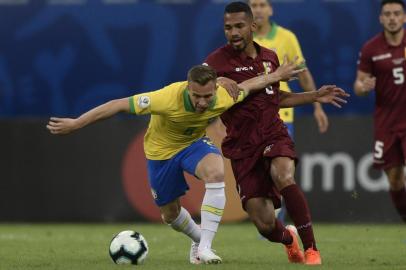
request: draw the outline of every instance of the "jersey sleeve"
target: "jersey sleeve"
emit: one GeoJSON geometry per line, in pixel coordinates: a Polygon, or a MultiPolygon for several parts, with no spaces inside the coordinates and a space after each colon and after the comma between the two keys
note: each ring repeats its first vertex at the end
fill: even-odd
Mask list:
{"type": "Polygon", "coordinates": [[[289,36],[289,41],[287,44],[288,57],[291,62],[296,56],[299,58],[298,61],[300,63],[305,61],[299,42],[295,34],[291,33],[289,36]]]}
{"type": "Polygon", "coordinates": [[[215,56],[214,58],[212,55],[208,55],[204,61],[203,65],[209,66],[213,68],[217,67],[216,66],[215,56]]]}
{"type": "Polygon", "coordinates": [[[235,104],[240,102],[243,101],[246,96],[244,91],[240,90],[239,95],[237,101],[234,101],[234,100],[228,93],[226,89],[221,86],[219,86],[217,92],[217,96],[219,104],[222,107],[226,110],[231,107],[235,104]]]}
{"type": "Polygon", "coordinates": [[[203,64],[204,65],[210,66],[212,68],[216,71],[218,77],[222,77],[225,76],[225,71],[224,73],[223,68],[225,65],[224,61],[224,56],[217,52],[213,52],[215,53],[210,54],[205,60],[203,64]]]}
{"type": "Polygon", "coordinates": [[[358,69],[360,71],[371,74],[372,72],[372,59],[368,49],[368,47],[364,46],[361,50],[359,54],[358,63],[357,61],[358,69]]]}
{"type": "Polygon", "coordinates": [[[161,89],[154,91],[135,95],[129,98],[130,107],[131,113],[140,115],[145,114],[158,114],[162,115],[167,113],[170,108],[170,102],[168,101],[168,97],[174,96],[169,93],[172,89],[172,84],[161,89]]]}

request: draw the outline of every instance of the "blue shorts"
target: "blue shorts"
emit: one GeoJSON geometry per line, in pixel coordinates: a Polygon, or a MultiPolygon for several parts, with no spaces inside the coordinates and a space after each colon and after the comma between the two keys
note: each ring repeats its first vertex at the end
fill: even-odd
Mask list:
{"type": "Polygon", "coordinates": [[[294,138],[294,126],[293,122],[289,123],[285,123],[287,122],[283,123],[286,125],[289,135],[293,141],[294,138]]]}
{"type": "Polygon", "coordinates": [[[151,189],[155,202],[159,206],[163,206],[173,201],[186,193],[189,188],[183,173],[185,171],[194,176],[197,165],[207,154],[212,153],[222,155],[218,149],[207,137],[203,137],[178,153],[170,159],[166,160],[147,160],[148,173],[151,189]]]}

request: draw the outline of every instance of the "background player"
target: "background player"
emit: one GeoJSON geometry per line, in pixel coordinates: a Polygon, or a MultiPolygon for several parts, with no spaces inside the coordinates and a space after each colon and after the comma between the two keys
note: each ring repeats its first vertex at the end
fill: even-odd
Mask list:
{"type": "Polygon", "coordinates": [[[394,205],[402,219],[406,222],[406,197],[404,167],[406,158],[406,86],[405,82],[406,56],[406,40],[405,31],[403,26],[406,21],[405,6],[403,0],[382,0],[381,5],[381,12],[379,18],[384,30],[364,44],[360,54],[356,79],[354,85],[355,93],[360,96],[368,95],[375,88],[374,137],[374,167],[384,171],[388,179],[390,187],[390,194],[394,205]]]}
{"type": "MultiPolygon", "coordinates": [[[[295,57],[298,57],[300,62],[304,60],[300,45],[297,38],[294,33],[270,20],[274,12],[270,0],[249,0],[248,2],[253,12],[256,28],[254,35],[254,41],[266,48],[273,50],[277,55],[280,62],[283,61],[284,56],[287,56],[288,60],[292,62],[295,57]]],[[[328,127],[328,119],[320,103],[314,103],[314,116],[320,132],[323,133],[327,131],[328,127]]],[[[313,91],[317,89],[310,71],[307,68],[306,71],[298,75],[300,86],[305,91],[313,91]]],[[[293,108],[284,108],[280,110],[280,116],[287,126],[290,133],[293,138],[293,119],[294,117],[293,108]]],[[[287,82],[280,82],[280,90],[291,92],[291,90],[287,82]]]]}
{"type": "MultiPolygon", "coordinates": [[[[248,98],[221,115],[221,119],[226,127],[227,135],[222,144],[223,155],[231,160],[232,167],[243,207],[262,236],[273,242],[284,243],[287,248],[289,261],[310,264],[321,264],[320,254],[316,247],[308,205],[303,193],[294,181],[295,162],[297,158],[294,149],[294,145],[285,127],[278,114],[280,103],[294,94],[279,90],[279,84],[275,84],[248,98]],[[302,241],[305,251],[305,258],[297,245],[290,245],[285,237],[289,236],[282,225],[274,216],[274,209],[280,207],[280,197],[281,193],[285,200],[288,212],[294,222],[302,241]]],[[[208,65],[216,69],[218,76],[222,76],[232,79],[222,83],[226,86],[252,78],[260,74],[272,72],[278,67],[279,62],[275,53],[253,42],[253,34],[255,27],[252,11],[246,3],[240,2],[233,2],[226,6],[224,14],[224,29],[228,44],[212,52],[205,61],[208,65]]]]}
{"type": "MultiPolygon", "coordinates": [[[[303,55],[297,38],[294,33],[270,20],[274,13],[270,0],[249,0],[248,3],[251,7],[256,25],[256,30],[254,34],[254,41],[266,48],[273,50],[277,55],[280,62],[283,61],[284,56],[287,56],[288,60],[292,62],[295,57],[299,57],[299,61],[304,63],[303,55]]],[[[313,103],[314,109],[314,116],[320,132],[323,133],[327,131],[328,127],[328,119],[320,103],[313,103]]],[[[294,140],[294,127],[293,123],[294,119],[294,108],[283,108],[279,110],[280,117],[287,127],[290,135],[294,140]]],[[[309,69],[306,69],[306,71],[298,75],[299,82],[302,89],[307,92],[316,90],[317,89],[309,69]]],[[[278,214],[278,219],[284,222],[286,210],[284,206],[283,206],[278,214]]],[[[282,81],[280,84],[280,90],[291,92],[288,83],[282,81]]],[[[282,200],[282,205],[284,204],[282,200]]]]}
{"type": "MultiPolygon", "coordinates": [[[[184,233],[193,240],[190,259],[192,263],[220,263],[222,259],[211,251],[211,244],[222,216],[225,203],[224,188],[224,169],[223,160],[217,148],[204,136],[205,130],[211,121],[235,103],[224,88],[216,86],[217,75],[214,70],[206,66],[195,66],[188,73],[188,81],[175,83],[156,91],[145,93],[122,99],[113,100],[95,108],[75,119],[67,118],[51,118],[47,126],[52,134],[67,134],[95,122],[112,116],[120,112],[143,114],[152,114],[149,126],[144,141],[144,149],[148,162],[148,171],[151,190],[156,203],[159,207],[164,221],[174,229],[184,233]],[[187,210],[181,207],[179,199],[188,190],[188,186],[183,175],[184,170],[204,181],[206,190],[201,209],[201,224],[199,228],[193,220],[187,210]]],[[[241,90],[237,102],[241,101],[254,89],[260,89],[280,80],[287,80],[304,69],[297,69],[296,63],[286,63],[272,73],[248,80],[238,85],[241,90]]],[[[286,99],[286,105],[304,102],[312,102],[319,99],[334,103],[341,100],[335,96],[340,94],[340,90],[331,85],[321,92],[317,92],[304,96],[298,96],[297,101],[286,99]]]]}

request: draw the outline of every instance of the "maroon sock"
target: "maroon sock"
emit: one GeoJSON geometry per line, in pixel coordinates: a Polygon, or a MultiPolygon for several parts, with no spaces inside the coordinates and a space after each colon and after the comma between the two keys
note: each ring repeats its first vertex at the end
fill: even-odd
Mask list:
{"type": "Polygon", "coordinates": [[[392,200],[394,205],[404,222],[406,222],[406,187],[404,187],[400,190],[396,191],[391,190],[390,193],[392,200]]]}
{"type": "Polygon", "coordinates": [[[281,244],[287,245],[292,243],[293,239],[291,235],[288,230],[284,227],[280,221],[276,219],[275,222],[275,226],[268,234],[264,235],[262,235],[272,242],[283,243],[281,244]]]}
{"type": "Polygon", "coordinates": [[[302,241],[304,250],[306,250],[311,247],[315,250],[317,250],[316,244],[313,232],[310,213],[308,206],[307,201],[303,193],[300,189],[296,184],[292,184],[282,189],[280,192],[285,202],[286,207],[289,215],[293,221],[298,231],[298,233],[302,241]]]}

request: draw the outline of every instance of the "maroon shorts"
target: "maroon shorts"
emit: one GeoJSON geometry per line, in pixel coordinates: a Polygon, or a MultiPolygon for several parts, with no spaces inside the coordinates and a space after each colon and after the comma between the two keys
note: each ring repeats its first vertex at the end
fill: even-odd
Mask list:
{"type": "Polygon", "coordinates": [[[405,164],[406,156],[406,131],[404,132],[388,132],[379,134],[375,134],[374,147],[374,155],[373,153],[374,161],[374,168],[379,169],[385,170],[394,167],[398,166],[402,166],[405,164]]]}
{"type": "Polygon", "coordinates": [[[259,197],[270,198],[273,202],[275,209],[276,209],[281,207],[281,196],[270,176],[270,160],[276,157],[288,157],[297,161],[297,157],[294,148],[294,144],[290,137],[286,136],[272,142],[258,149],[254,156],[241,159],[231,160],[231,164],[236,181],[237,190],[241,200],[242,206],[245,211],[245,204],[250,199],[259,197]]]}

